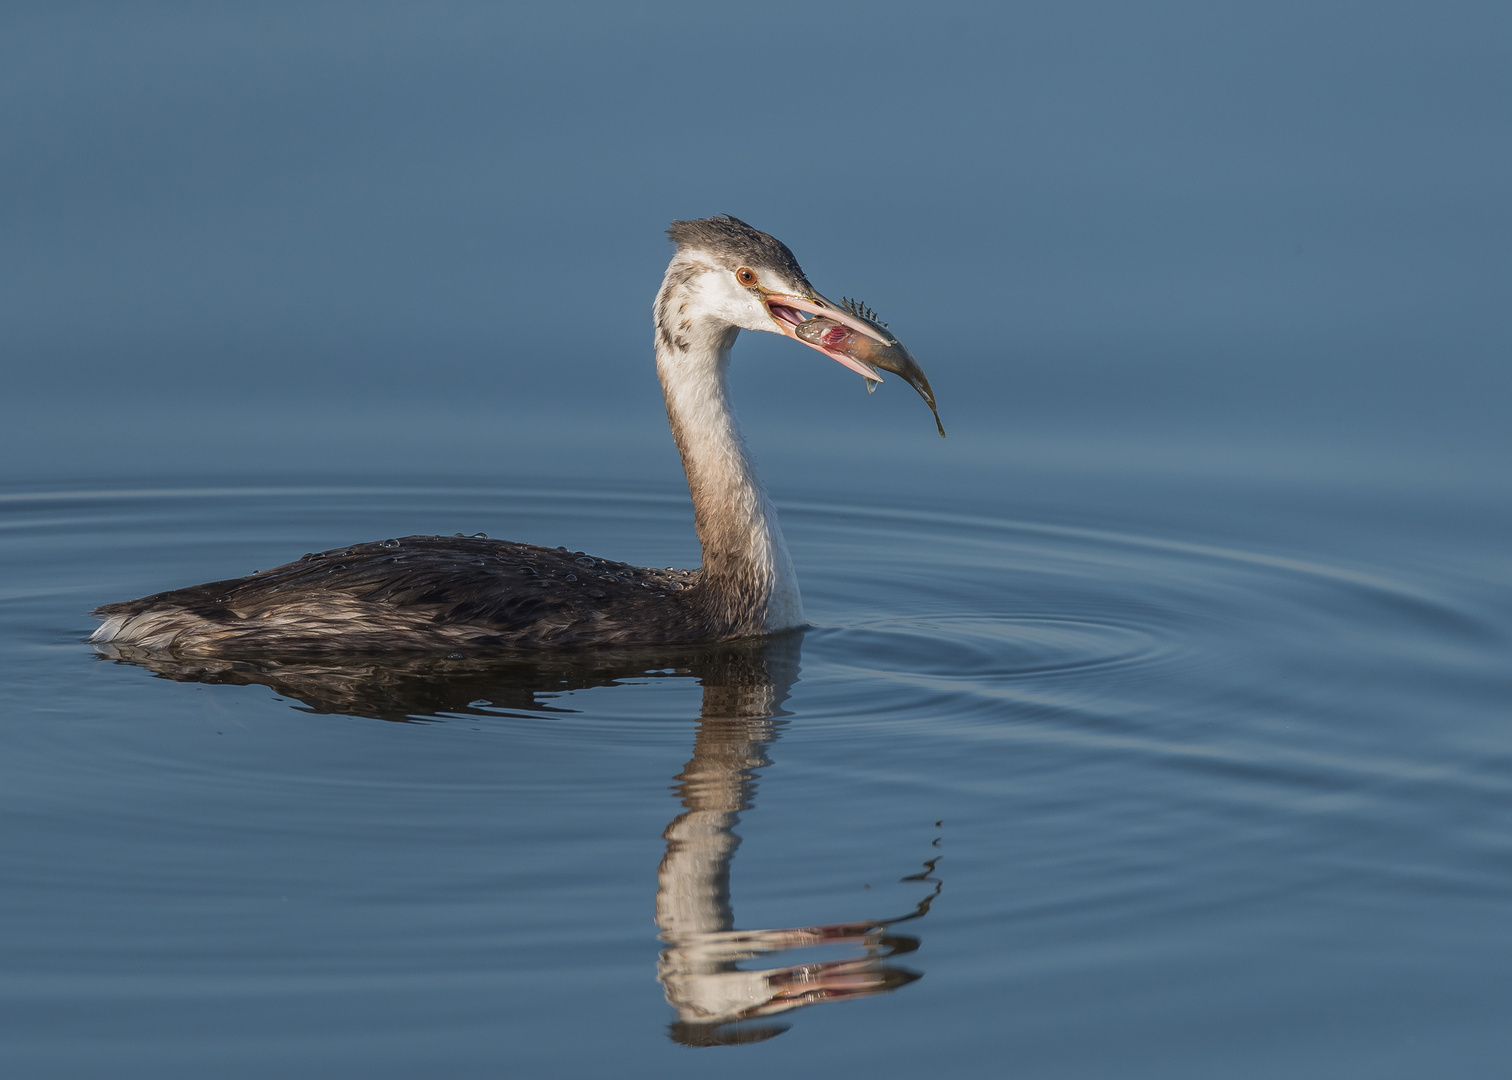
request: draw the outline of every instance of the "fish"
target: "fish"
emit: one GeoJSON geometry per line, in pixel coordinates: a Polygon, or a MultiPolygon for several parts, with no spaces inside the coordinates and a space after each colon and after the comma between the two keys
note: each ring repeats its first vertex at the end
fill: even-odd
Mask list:
{"type": "MultiPolygon", "coordinates": [[[[928,405],[933,413],[940,436],[945,438],[945,431],[939,416],[934,394],[928,380],[909,350],[889,332],[873,311],[860,302],[846,300],[843,305],[849,314],[866,322],[889,341],[885,344],[826,316],[814,316],[792,330],[800,340],[823,351],[842,354],[869,366],[898,374],[908,382],[928,405]]],[[[873,392],[879,380],[867,379],[868,393],[873,392]]]]}

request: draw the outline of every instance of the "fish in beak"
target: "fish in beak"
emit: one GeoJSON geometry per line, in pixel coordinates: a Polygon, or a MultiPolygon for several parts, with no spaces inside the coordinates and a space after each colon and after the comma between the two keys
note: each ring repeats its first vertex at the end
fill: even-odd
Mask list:
{"type": "Polygon", "coordinates": [[[772,293],[763,298],[769,311],[782,328],[784,334],[820,351],[866,378],[869,393],[883,380],[877,369],[901,375],[930,407],[942,439],[945,434],[930,384],[909,350],[897,340],[865,305],[850,300],[838,306],[817,294],[807,298],[772,293]]]}

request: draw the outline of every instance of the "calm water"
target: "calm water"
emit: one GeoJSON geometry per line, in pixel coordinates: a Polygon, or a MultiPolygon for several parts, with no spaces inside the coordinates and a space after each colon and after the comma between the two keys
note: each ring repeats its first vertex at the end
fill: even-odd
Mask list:
{"type": "Polygon", "coordinates": [[[486,532],[660,564],[697,562],[684,494],[353,484],[343,486],[17,491],[0,499],[3,877],[0,887],[0,1059],[14,1076],[763,1076],[786,1071],[879,1076],[1494,1076],[1506,1067],[1512,959],[1512,575],[1491,531],[1451,542],[1402,523],[1431,516],[1427,501],[1380,516],[1318,513],[1311,544],[1275,532],[1286,503],[1243,495],[1252,544],[1222,541],[1170,499],[1164,512],[1045,512],[1021,518],[797,496],[781,504],[813,628],[744,647],[524,659],[199,666],[102,658],[82,642],[94,603],[269,566],[307,550],[410,532],[486,532]]]}
{"type": "Polygon", "coordinates": [[[0,1049],[0,1077],[1081,1077],[1505,1077],[1512,1052],[1512,509],[1512,7],[1505,0],[995,3],[691,3],[11,3],[0,5],[0,1049]],[[98,655],[84,643],[95,604],[272,566],[310,550],[413,533],[484,532],[661,566],[700,558],[651,362],[650,307],[667,258],[666,223],[724,211],[782,238],[826,295],[864,297],[920,359],[938,395],[948,441],[900,379],[868,398],[854,374],[770,334],[742,334],[732,368],[733,395],[784,520],[813,628],[751,647],[525,660],[197,666],[98,655]]]}

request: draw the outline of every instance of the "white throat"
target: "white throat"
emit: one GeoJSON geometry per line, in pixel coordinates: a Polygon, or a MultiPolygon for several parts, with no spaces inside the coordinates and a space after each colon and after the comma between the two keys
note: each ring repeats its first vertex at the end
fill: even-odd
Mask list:
{"type": "Polygon", "coordinates": [[[697,279],[704,267],[676,260],[669,267],[655,307],[657,367],[672,431],[681,455],[695,509],[695,521],[702,548],[705,583],[731,597],[728,617],[736,633],[768,633],[800,626],[804,621],[796,578],[775,511],[756,476],[729,400],[727,373],[731,349],[740,329],[701,307],[697,279]]]}

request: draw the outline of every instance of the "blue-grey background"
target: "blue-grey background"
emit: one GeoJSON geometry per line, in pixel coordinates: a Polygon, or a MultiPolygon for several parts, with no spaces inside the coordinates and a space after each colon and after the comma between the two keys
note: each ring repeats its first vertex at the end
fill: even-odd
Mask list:
{"type": "Polygon", "coordinates": [[[785,474],[861,486],[911,466],[981,486],[1039,470],[1271,478],[1289,483],[1505,491],[1512,451],[1507,415],[1512,309],[1512,9],[1497,3],[1306,3],[1256,5],[1067,3],[961,4],[7,4],[0,13],[0,480],[25,486],[65,477],[368,473],[676,479],[650,357],[649,305],[667,254],[666,221],[729,211],[786,240],[822,291],[864,297],[911,346],[933,378],[951,439],[940,444],[919,402],[896,380],[868,400],[855,377],[786,341],[742,339],[736,373],[743,421],[779,495],[785,474]]]}
{"type": "Polygon", "coordinates": [[[1499,1077],[1507,1070],[1512,888],[1512,556],[1512,198],[1512,6],[1338,2],[1256,4],[10,3],[0,6],[0,1054],[26,1077],[623,1075],[792,1074],[1234,1077],[1499,1077]],[[694,675],[628,680],[529,709],[403,725],[311,714],[264,687],[167,682],[85,646],[93,605],[274,565],[309,550],[412,532],[481,531],[660,565],[699,558],[653,372],[650,317],[671,218],[735,213],[790,243],[818,289],[873,304],[930,372],[950,438],[897,378],[868,398],[857,376],[775,335],[743,335],[732,377],[745,428],[786,523],[813,628],[732,869],[739,927],[895,916],[919,900],[899,878],[939,851],[942,891],[906,961],[925,977],[891,995],[803,1010],[782,1039],[708,1056],[668,1040],[652,916],[666,829],[701,705],[694,675]]]}

